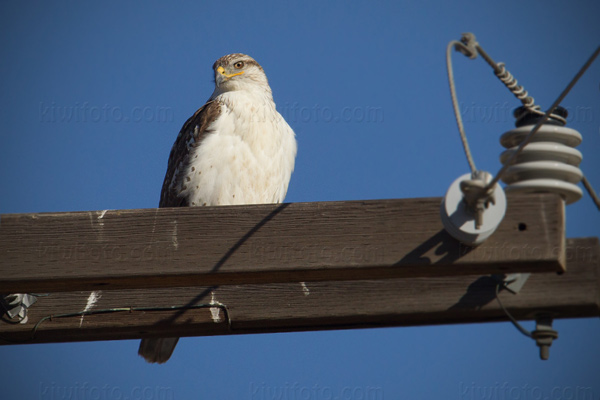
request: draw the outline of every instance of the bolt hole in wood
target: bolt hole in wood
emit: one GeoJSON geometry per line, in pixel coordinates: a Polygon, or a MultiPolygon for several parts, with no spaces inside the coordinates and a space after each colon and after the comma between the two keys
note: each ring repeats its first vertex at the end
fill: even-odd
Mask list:
{"type": "Polygon", "coordinates": [[[521,231],[525,231],[527,229],[527,225],[524,223],[519,223],[518,226],[518,230],[521,231]]]}

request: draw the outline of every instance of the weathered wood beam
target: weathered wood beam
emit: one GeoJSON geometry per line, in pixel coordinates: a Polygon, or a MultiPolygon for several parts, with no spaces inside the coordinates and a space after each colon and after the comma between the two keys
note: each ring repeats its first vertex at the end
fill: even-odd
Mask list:
{"type": "MultiPolygon", "coordinates": [[[[488,276],[458,276],[334,282],[314,282],[254,285],[231,285],[208,288],[199,287],[102,291],[94,293],[97,300],[91,311],[127,307],[155,307],[190,306],[217,303],[213,308],[143,311],[123,311],[84,316],[56,317],[40,323],[34,335],[33,328],[42,318],[58,314],[80,312],[86,308],[91,292],[53,293],[41,298],[30,308],[28,324],[0,323],[0,344],[129,339],[154,336],[194,336],[356,328],[504,321],[508,320],[495,299],[495,281],[488,276]]],[[[568,268],[565,274],[547,273],[532,274],[519,294],[500,291],[501,301],[517,319],[532,319],[539,312],[551,313],[555,318],[567,318],[600,316],[600,246],[597,238],[568,239],[567,260],[568,268]]]]}
{"type": "Polygon", "coordinates": [[[497,232],[483,244],[474,249],[460,244],[443,230],[439,214],[441,199],[435,198],[217,207],[207,207],[1,215],[0,223],[0,293],[31,292],[54,292],[78,290],[173,287],[286,282],[476,275],[507,272],[543,272],[564,270],[564,204],[556,195],[509,195],[507,213],[497,232]]]}

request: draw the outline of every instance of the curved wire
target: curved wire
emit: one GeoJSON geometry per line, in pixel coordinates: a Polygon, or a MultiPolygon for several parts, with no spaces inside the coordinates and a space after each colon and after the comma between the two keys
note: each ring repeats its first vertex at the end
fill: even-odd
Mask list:
{"type": "Polygon", "coordinates": [[[119,312],[123,312],[146,311],[146,312],[159,311],[189,310],[203,308],[218,308],[224,311],[229,330],[232,329],[231,315],[226,305],[221,303],[204,303],[194,305],[186,306],[147,307],[124,307],[104,309],[100,309],[69,313],[57,314],[49,315],[42,318],[33,326],[30,339],[26,340],[11,340],[6,338],[0,337],[0,340],[10,343],[24,343],[35,338],[36,333],[41,324],[49,320],[56,318],[64,318],[82,316],[100,314],[105,314],[119,312]]]}
{"type": "Polygon", "coordinates": [[[452,41],[447,45],[446,60],[449,83],[453,107],[460,135],[461,140],[469,166],[474,176],[477,170],[470,149],[465,132],[457,98],[454,79],[451,56],[453,47],[462,52],[471,52],[471,50],[461,42],[457,41],[452,41]]]}
{"type": "Polygon", "coordinates": [[[187,306],[177,306],[155,307],[128,307],[92,310],[70,313],[49,315],[40,319],[35,325],[32,330],[32,334],[31,339],[34,339],[37,330],[42,323],[48,320],[52,320],[54,318],[61,318],[100,314],[119,312],[124,312],[145,311],[149,312],[154,311],[165,311],[194,309],[205,308],[219,308],[223,310],[227,317],[227,322],[230,329],[231,327],[231,320],[229,312],[225,304],[217,303],[212,304],[206,303],[187,306]]]}
{"type": "MultiPolygon", "coordinates": [[[[472,175],[476,175],[477,171],[465,132],[457,97],[454,79],[451,56],[453,48],[467,56],[473,59],[479,54],[493,69],[495,74],[505,85],[522,103],[527,110],[542,116],[530,132],[506,161],[497,173],[480,193],[485,193],[492,190],[512,163],[520,154],[545,122],[551,117],[566,124],[566,119],[559,115],[553,113],[558,106],[593,62],[600,53],[600,46],[598,47],[555,101],[549,109],[544,113],[539,106],[535,104],[534,100],[522,86],[518,84],[516,79],[506,68],[504,63],[496,63],[481,47],[472,33],[466,33],[462,35],[461,41],[452,41],[448,44],[446,52],[446,60],[449,83],[453,107],[460,135],[461,140],[472,175]]],[[[596,206],[600,211],[600,200],[585,175],[581,181],[596,206]]],[[[517,119],[525,117],[526,113],[522,113],[517,119]]]]}
{"type": "Polygon", "coordinates": [[[523,327],[509,312],[503,305],[499,297],[499,289],[502,284],[503,283],[497,283],[495,291],[496,299],[501,308],[512,323],[522,334],[530,338],[534,338],[533,337],[532,333],[523,327]]]}

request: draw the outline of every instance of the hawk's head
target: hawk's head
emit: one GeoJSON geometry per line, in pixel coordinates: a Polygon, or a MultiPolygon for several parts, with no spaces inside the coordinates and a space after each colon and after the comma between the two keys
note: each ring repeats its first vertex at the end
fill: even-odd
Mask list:
{"type": "Polygon", "coordinates": [[[219,92],[223,92],[235,90],[253,90],[255,86],[259,86],[270,91],[267,78],[262,67],[251,57],[244,54],[236,53],[223,56],[214,63],[213,68],[215,75],[215,84],[216,88],[219,92]]]}

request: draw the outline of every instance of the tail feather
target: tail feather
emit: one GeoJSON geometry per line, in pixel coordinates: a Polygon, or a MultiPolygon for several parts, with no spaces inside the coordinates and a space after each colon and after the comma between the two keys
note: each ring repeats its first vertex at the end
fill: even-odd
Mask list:
{"type": "Polygon", "coordinates": [[[157,363],[162,364],[169,360],[175,348],[179,338],[145,338],[141,340],[138,354],[144,358],[148,363],[157,363]]]}

